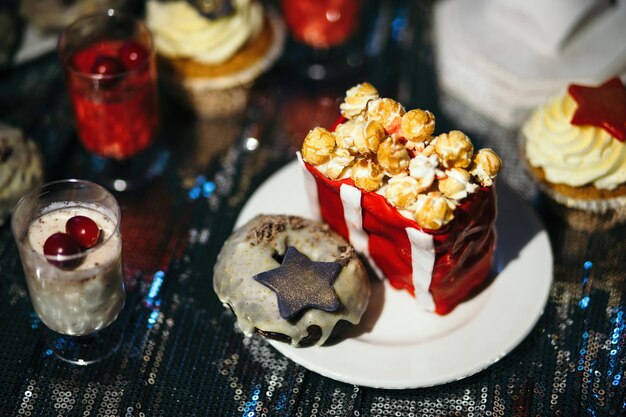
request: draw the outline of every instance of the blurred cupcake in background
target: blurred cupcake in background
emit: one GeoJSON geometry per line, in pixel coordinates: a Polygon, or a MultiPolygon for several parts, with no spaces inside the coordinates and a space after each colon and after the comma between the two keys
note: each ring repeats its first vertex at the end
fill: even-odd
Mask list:
{"type": "Polygon", "coordinates": [[[154,36],[160,67],[160,75],[170,93],[183,104],[195,111],[198,116],[205,118],[227,117],[241,113],[247,103],[250,88],[258,77],[270,68],[282,53],[286,33],[283,22],[277,13],[266,8],[257,0],[185,1],[163,1],[151,0],[147,2],[146,17],[147,24],[154,36]]]}
{"type": "Polygon", "coordinates": [[[0,123],[0,226],[4,223],[20,197],[32,188],[43,183],[43,162],[41,154],[35,142],[24,137],[22,130],[0,123]]]}
{"type": "Polygon", "coordinates": [[[535,110],[523,126],[521,131],[526,159],[531,173],[545,193],[558,203],[571,209],[568,213],[568,219],[584,219],[580,226],[595,227],[583,213],[594,213],[613,223],[626,220],[626,91],[620,79],[615,77],[596,87],[570,85],[567,91],[535,110]]]}

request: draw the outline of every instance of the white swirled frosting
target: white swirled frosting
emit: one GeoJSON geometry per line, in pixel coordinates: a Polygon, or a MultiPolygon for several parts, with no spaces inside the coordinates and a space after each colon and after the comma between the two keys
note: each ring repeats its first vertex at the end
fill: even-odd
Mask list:
{"type": "Polygon", "coordinates": [[[593,126],[578,126],[570,123],[577,106],[575,101],[568,93],[555,98],[546,105],[536,110],[522,127],[522,133],[526,141],[526,156],[531,165],[542,168],[548,181],[576,187],[591,184],[597,188],[611,190],[626,182],[626,144],[619,141],[603,129],[593,126]]]}
{"type": "Polygon", "coordinates": [[[154,35],[156,49],[161,54],[170,58],[188,58],[206,64],[218,64],[227,60],[231,57],[250,39],[259,33],[263,24],[263,9],[260,3],[252,0],[233,0],[234,12],[227,16],[212,20],[205,17],[185,1],[162,2],[151,0],[147,2],[146,17],[147,25],[154,35]]]}

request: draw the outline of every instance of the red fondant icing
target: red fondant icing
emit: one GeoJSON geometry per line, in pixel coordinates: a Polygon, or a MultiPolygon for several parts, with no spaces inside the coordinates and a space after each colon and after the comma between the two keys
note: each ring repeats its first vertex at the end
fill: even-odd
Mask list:
{"type": "Polygon", "coordinates": [[[568,92],[579,105],[573,116],[571,123],[575,125],[592,125],[603,129],[623,143],[626,139],[626,90],[619,77],[615,77],[596,87],[592,87],[577,85],[569,85],[568,92]]]}
{"type": "MultiPolygon", "coordinates": [[[[405,229],[408,227],[420,230],[433,236],[435,251],[435,261],[430,289],[435,305],[435,312],[439,314],[447,314],[482,287],[489,277],[491,262],[495,244],[495,232],[494,228],[496,209],[494,187],[484,187],[465,199],[463,203],[455,209],[455,219],[441,230],[434,231],[421,228],[417,223],[403,216],[379,194],[361,191],[362,195],[361,204],[363,219],[363,228],[368,234],[370,256],[385,275],[393,287],[406,290],[414,296],[412,277],[411,246],[405,229]]],[[[309,164],[305,163],[306,169],[314,176],[317,187],[322,219],[345,238],[349,240],[349,233],[346,227],[340,193],[341,184],[355,185],[351,179],[335,181],[325,177],[309,164]]]]}

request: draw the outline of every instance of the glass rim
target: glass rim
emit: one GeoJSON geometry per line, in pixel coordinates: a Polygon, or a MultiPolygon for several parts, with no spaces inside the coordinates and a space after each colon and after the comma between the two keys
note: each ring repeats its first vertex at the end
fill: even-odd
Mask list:
{"type": "MultiPolygon", "coordinates": [[[[114,209],[112,214],[116,216],[114,220],[114,227],[113,232],[98,244],[90,248],[83,250],[76,254],[70,255],[46,255],[35,250],[28,241],[27,244],[29,248],[49,261],[61,262],[68,261],[73,261],[84,257],[91,253],[95,252],[107,243],[113,236],[119,232],[121,221],[121,208],[118,201],[112,193],[104,187],[96,183],[87,180],[72,178],[52,181],[41,185],[31,190],[20,198],[14,207],[13,213],[27,201],[44,195],[43,190],[48,187],[61,184],[83,184],[103,191],[111,197],[114,203],[114,209]]],[[[19,239],[15,229],[14,214],[11,220],[11,228],[14,238],[19,239]]]]}
{"type": "Polygon", "coordinates": [[[154,37],[145,23],[141,20],[131,15],[111,8],[107,10],[83,15],[79,17],[62,30],[57,40],[56,47],[56,51],[65,69],[75,75],[88,80],[113,80],[122,78],[130,74],[141,71],[147,66],[151,58],[155,53],[154,37]],[[68,62],[61,51],[61,42],[66,37],[69,30],[88,20],[98,18],[117,18],[132,22],[141,26],[149,36],[150,42],[146,59],[135,67],[115,74],[93,74],[77,70],[68,62]]]}

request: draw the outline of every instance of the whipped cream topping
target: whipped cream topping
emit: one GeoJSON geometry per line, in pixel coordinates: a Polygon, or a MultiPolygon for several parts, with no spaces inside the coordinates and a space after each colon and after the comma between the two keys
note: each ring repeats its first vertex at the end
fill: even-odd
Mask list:
{"type": "Polygon", "coordinates": [[[164,56],[171,58],[186,58],[206,64],[219,64],[231,58],[247,41],[255,36],[261,31],[263,24],[263,9],[261,3],[251,0],[233,0],[234,12],[227,16],[212,20],[203,16],[187,2],[183,0],[168,2],[149,0],[146,7],[146,23],[153,34],[157,51],[164,56]]]}
{"type": "Polygon", "coordinates": [[[537,109],[522,127],[522,133],[526,140],[526,155],[531,165],[543,169],[547,180],[553,183],[565,184],[574,187],[592,184],[597,188],[611,190],[626,182],[626,145],[613,137],[603,129],[592,126],[577,126],[570,123],[577,106],[573,98],[566,93],[553,99],[547,104],[537,109]]]}

